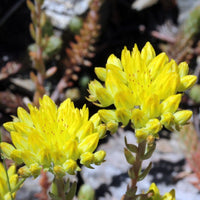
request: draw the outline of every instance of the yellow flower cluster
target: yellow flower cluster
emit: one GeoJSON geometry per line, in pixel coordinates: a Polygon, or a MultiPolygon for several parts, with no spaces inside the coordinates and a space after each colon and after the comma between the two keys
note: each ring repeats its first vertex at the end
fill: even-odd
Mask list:
{"type": "Polygon", "coordinates": [[[170,192],[166,193],[162,196],[163,195],[160,195],[159,189],[157,187],[155,183],[152,183],[149,189],[149,191],[153,191],[154,194],[153,195],[149,200],[175,200],[175,190],[172,189],[170,192]]]}
{"type": "MultiPolygon", "coordinates": [[[[5,169],[2,163],[0,163],[0,199],[3,200],[10,200],[12,199],[11,196],[8,186],[7,180],[6,173],[5,169]]],[[[18,182],[18,175],[16,173],[16,167],[14,165],[12,166],[8,169],[8,174],[11,190],[12,192],[13,188],[14,190],[18,182]]],[[[12,193],[12,197],[14,198],[15,197],[15,193],[12,193]]]]}
{"type": "Polygon", "coordinates": [[[24,163],[26,165],[18,170],[19,174],[25,177],[32,176],[36,177],[39,175],[42,168],[52,172],[60,177],[64,176],[66,172],[70,174],[74,174],[76,170],[80,170],[76,160],[80,159],[80,163],[88,167],[92,164],[100,165],[104,160],[105,154],[103,150],[93,153],[96,148],[100,138],[104,137],[106,130],[106,126],[100,123],[100,118],[98,114],[93,115],[89,120],[89,112],[85,105],[84,105],[82,109],[75,108],[73,102],[69,99],[66,100],[57,108],[56,104],[48,96],[44,96],[40,101],[40,105],[39,109],[31,105],[29,105],[30,114],[20,107],[17,110],[18,117],[14,118],[13,122],[8,122],[3,125],[10,133],[14,146],[4,142],[0,144],[5,157],[14,160],[17,164],[24,163]]]}
{"type": "Polygon", "coordinates": [[[189,68],[186,62],[182,62],[178,66],[173,59],[169,61],[168,57],[164,52],[156,56],[154,49],[148,41],[140,53],[136,44],[131,52],[125,47],[122,52],[121,56],[121,60],[112,54],[108,59],[105,68],[101,67],[94,68],[97,76],[104,84],[96,80],[89,83],[89,95],[88,100],[101,107],[107,107],[114,104],[115,108],[114,110],[109,110],[103,109],[99,111],[102,121],[107,124],[107,129],[115,133],[119,121],[125,126],[131,121],[137,137],[140,140],[146,139],[148,135],[158,136],[157,134],[164,125],[168,130],[179,129],[179,125],[183,125],[190,119],[192,112],[187,110],[177,111],[181,100],[181,93],[193,86],[198,78],[193,75],[188,75],[189,68]]]}

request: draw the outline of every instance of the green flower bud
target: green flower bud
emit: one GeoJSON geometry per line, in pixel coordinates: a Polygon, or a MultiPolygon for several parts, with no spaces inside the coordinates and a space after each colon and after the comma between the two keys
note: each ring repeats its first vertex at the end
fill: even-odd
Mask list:
{"type": "Polygon", "coordinates": [[[174,118],[176,123],[180,125],[182,125],[186,124],[189,119],[190,119],[192,115],[192,111],[186,110],[182,110],[184,111],[179,111],[174,114],[174,118]]]}
{"type": "Polygon", "coordinates": [[[87,152],[83,154],[82,154],[80,158],[80,163],[90,168],[90,165],[93,164],[94,160],[94,156],[91,152],[87,152]]]}
{"type": "Polygon", "coordinates": [[[116,115],[115,110],[109,110],[101,109],[103,110],[99,110],[98,113],[102,121],[105,123],[112,121],[112,120],[117,121],[117,119],[116,115]]]}
{"type": "Polygon", "coordinates": [[[70,159],[66,161],[65,162],[63,165],[63,169],[69,174],[74,175],[75,173],[75,171],[80,171],[81,170],[78,166],[76,162],[77,161],[75,161],[71,159],[70,159]]]}
{"type": "Polygon", "coordinates": [[[98,88],[100,89],[96,89],[96,93],[97,97],[98,100],[103,107],[106,107],[112,104],[113,102],[113,98],[111,94],[106,90],[108,89],[102,88],[98,88]]]}
{"type": "Polygon", "coordinates": [[[169,112],[173,113],[177,110],[181,100],[181,94],[176,94],[178,95],[173,95],[169,97],[161,103],[161,113],[164,113],[162,114],[169,112]]]}
{"type": "Polygon", "coordinates": [[[198,78],[194,75],[187,75],[183,77],[182,77],[180,81],[180,83],[178,89],[179,92],[182,92],[190,88],[196,83],[197,79],[198,78]]]}
{"type": "Polygon", "coordinates": [[[117,131],[118,127],[118,122],[117,122],[113,120],[112,120],[106,124],[107,130],[110,131],[111,134],[115,133],[117,131]]]}
{"type": "Polygon", "coordinates": [[[80,154],[87,152],[92,152],[96,149],[99,139],[99,135],[98,133],[94,133],[88,136],[78,145],[78,149],[80,154]]]}
{"type": "Polygon", "coordinates": [[[106,125],[104,124],[100,124],[97,128],[97,130],[96,130],[99,134],[99,138],[101,139],[105,137],[106,131],[106,125]]]}
{"type": "Polygon", "coordinates": [[[24,178],[30,177],[31,176],[31,172],[29,168],[26,166],[22,166],[24,167],[19,168],[18,172],[20,176],[22,176],[24,178]]]}
{"type": "Polygon", "coordinates": [[[180,77],[183,77],[187,75],[189,70],[188,64],[186,62],[182,62],[178,65],[179,73],[180,77]]]}
{"type": "Polygon", "coordinates": [[[153,134],[153,135],[158,133],[162,128],[162,125],[158,119],[151,119],[151,121],[150,119],[146,125],[145,129],[147,130],[149,134],[153,134]]]}
{"type": "Polygon", "coordinates": [[[173,131],[173,128],[175,123],[174,119],[174,115],[172,113],[168,112],[169,113],[164,113],[161,117],[161,121],[160,121],[165,127],[166,128],[171,131],[173,131]]]}
{"type": "Polygon", "coordinates": [[[29,168],[30,171],[33,177],[35,178],[40,175],[42,167],[38,165],[40,164],[36,163],[33,163],[35,164],[31,164],[29,168]]]}
{"type": "Polygon", "coordinates": [[[148,131],[144,128],[140,128],[142,129],[136,129],[135,131],[135,135],[138,140],[139,143],[145,140],[146,140],[146,139],[148,135],[148,131]]]}
{"type": "Polygon", "coordinates": [[[106,79],[106,69],[102,67],[95,67],[95,73],[97,76],[101,81],[105,81],[106,79]]]}
{"type": "Polygon", "coordinates": [[[94,163],[97,165],[102,164],[100,163],[104,162],[104,159],[106,155],[106,152],[102,150],[99,150],[101,151],[96,151],[98,152],[94,153],[94,163]]]}
{"type": "Polygon", "coordinates": [[[67,170],[63,169],[65,168],[59,165],[55,165],[57,166],[54,166],[53,171],[56,177],[57,176],[59,178],[63,178],[61,177],[65,176],[65,171],[67,170]]]}

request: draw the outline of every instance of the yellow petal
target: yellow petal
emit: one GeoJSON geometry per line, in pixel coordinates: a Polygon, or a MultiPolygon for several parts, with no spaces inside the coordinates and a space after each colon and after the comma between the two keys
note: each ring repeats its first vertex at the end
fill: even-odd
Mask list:
{"type": "Polygon", "coordinates": [[[136,129],[140,128],[145,127],[145,125],[148,120],[148,119],[145,115],[145,114],[142,110],[138,109],[133,109],[132,113],[131,120],[134,125],[134,126],[136,129]]]}
{"type": "Polygon", "coordinates": [[[161,71],[163,67],[168,61],[169,60],[166,54],[165,53],[161,53],[158,55],[149,63],[148,68],[149,71],[152,79],[153,81],[158,75],[159,77],[160,69],[161,71]]]}
{"type": "Polygon", "coordinates": [[[10,156],[13,150],[15,149],[12,145],[5,142],[1,142],[0,145],[1,151],[3,152],[3,156],[7,158],[10,158],[10,156]]]}
{"type": "Polygon", "coordinates": [[[21,122],[23,122],[30,126],[33,126],[32,120],[30,115],[26,110],[21,107],[20,106],[17,110],[17,114],[21,122]]]}
{"type": "Polygon", "coordinates": [[[178,66],[179,74],[181,78],[187,75],[189,70],[188,64],[185,62],[181,62],[178,66]]]}
{"type": "Polygon", "coordinates": [[[158,95],[153,94],[149,96],[144,99],[141,106],[142,111],[144,112],[148,119],[149,117],[149,119],[154,118],[160,116],[160,100],[158,96],[158,95]]]}
{"type": "Polygon", "coordinates": [[[98,79],[102,80],[100,81],[105,81],[106,79],[106,69],[102,67],[95,67],[94,71],[95,69],[95,72],[96,76],[97,74],[98,79]]]}
{"type": "Polygon", "coordinates": [[[117,67],[117,68],[122,69],[122,65],[120,59],[119,59],[113,54],[111,54],[108,59],[106,64],[111,64],[117,67]]]}
{"type": "Polygon", "coordinates": [[[113,102],[113,98],[109,92],[108,93],[107,89],[103,88],[100,88],[96,90],[96,92],[97,98],[100,103],[103,107],[106,107],[112,104],[113,102]]]}
{"type": "Polygon", "coordinates": [[[64,144],[63,149],[64,153],[65,152],[66,159],[70,159],[77,160],[79,156],[78,147],[78,142],[75,140],[69,140],[64,144]]]}
{"type": "Polygon", "coordinates": [[[12,122],[7,122],[3,124],[3,127],[9,132],[14,131],[15,130],[14,125],[14,123],[12,122]]]}
{"type": "Polygon", "coordinates": [[[117,93],[116,94],[114,98],[114,104],[117,109],[120,108],[132,109],[134,106],[135,101],[134,96],[129,90],[125,91],[121,91],[117,93]]]}
{"type": "Polygon", "coordinates": [[[127,109],[123,108],[120,108],[116,110],[116,115],[119,122],[123,122],[121,123],[125,126],[128,124],[131,117],[131,111],[127,109]]]}
{"type": "Polygon", "coordinates": [[[147,66],[155,56],[156,56],[155,51],[151,44],[148,42],[147,42],[143,48],[141,52],[141,57],[145,62],[147,66]]]}

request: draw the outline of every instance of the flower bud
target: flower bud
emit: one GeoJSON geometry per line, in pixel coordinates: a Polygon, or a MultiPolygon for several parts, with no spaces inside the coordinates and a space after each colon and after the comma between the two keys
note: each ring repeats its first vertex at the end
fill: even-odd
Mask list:
{"type": "Polygon", "coordinates": [[[91,100],[92,101],[96,101],[97,99],[96,90],[100,88],[103,88],[102,84],[98,81],[96,80],[92,81],[89,83],[89,91],[90,95],[88,99],[90,101],[91,100]]]}
{"type": "Polygon", "coordinates": [[[181,94],[176,94],[178,95],[173,95],[169,97],[161,103],[161,113],[163,114],[169,112],[173,113],[177,110],[181,100],[181,94]]]}
{"type": "Polygon", "coordinates": [[[117,122],[113,120],[112,120],[106,124],[107,130],[110,131],[111,134],[115,133],[117,131],[118,127],[118,122],[117,122]]]}
{"type": "Polygon", "coordinates": [[[109,110],[101,109],[103,110],[99,110],[98,113],[102,121],[105,123],[112,121],[112,120],[117,121],[117,119],[116,115],[115,110],[109,110]]]}
{"type": "Polygon", "coordinates": [[[105,137],[106,131],[106,125],[104,124],[100,124],[97,128],[96,130],[99,134],[99,138],[101,139],[105,137]]]}
{"type": "Polygon", "coordinates": [[[69,174],[74,175],[75,173],[75,171],[80,171],[81,170],[78,166],[76,162],[77,161],[75,161],[71,159],[68,160],[67,159],[63,165],[63,169],[69,174]]]}
{"type": "Polygon", "coordinates": [[[144,128],[140,128],[142,129],[136,129],[135,131],[135,135],[138,140],[139,143],[145,140],[146,140],[146,139],[148,135],[148,131],[144,128]]]}
{"type": "MultiPolygon", "coordinates": [[[[79,141],[81,141],[87,136],[93,133],[94,127],[93,123],[90,121],[89,121],[85,123],[79,131],[78,133],[77,131],[77,135],[79,139],[79,141]]],[[[73,142],[74,144],[73,146],[75,147],[77,144],[77,143],[75,144],[75,141],[73,142]]],[[[75,159],[76,161],[76,158],[72,158],[75,159]]],[[[68,148],[67,146],[66,149],[68,148]]],[[[73,154],[73,151],[72,152],[73,154]]]]}
{"type": "Polygon", "coordinates": [[[101,151],[96,151],[98,152],[94,153],[94,162],[96,165],[100,165],[103,161],[104,163],[104,159],[106,155],[106,152],[102,150],[99,150],[101,151]]]}
{"type": "Polygon", "coordinates": [[[35,178],[40,175],[40,173],[42,168],[41,165],[40,167],[38,163],[33,163],[35,164],[31,164],[29,168],[30,171],[33,177],[35,178]]]}
{"type": "Polygon", "coordinates": [[[181,78],[187,75],[189,70],[188,64],[186,62],[182,62],[178,65],[179,73],[179,74],[181,78]]]}
{"type": "Polygon", "coordinates": [[[162,125],[158,119],[152,119],[148,121],[145,128],[147,130],[149,134],[153,134],[153,135],[157,133],[162,129],[162,125]]]}
{"type": "Polygon", "coordinates": [[[80,158],[80,163],[90,168],[90,165],[93,164],[94,160],[94,156],[91,152],[87,152],[83,154],[82,154],[80,158]]]}
{"type": "Polygon", "coordinates": [[[63,167],[59,165],[55,165],[57,166],[54,166],[53,171],[55,175],[56,176],[60,178],[63,178],[61,177],[65,176],[65,171],[63,167]]]}
{"type": "Polygon", "coordinates": [[[18,172],[20,176],[22,176],[24,178],[30,177],[31,176],[31,172],[27,166],[22,166],[24,167],[19,168],[18,172]]]}
{"type": "Polygon", "coordinates": [[[106,69],[102,67],[95,67],[95,73],[97,76],[101,81],[105,81],[106,79],[106,69]]]}
{"type": "Polygon", "coordinates": [[[13,123],[14,122],[7,122],[3,124],[3,127],[9,132],[10,132],[14,130],[15,130],[13,123]]]}
{"type": "Polygon", "coordinates": [[[95,128],[96,127],[100,124],[101,120],[99,115],[100,114],[96,113],[95,114],[91,116],[89,122],[90,120],[93,124],[95,128]]]}
{"type": "Polygon", "coordinates": [[[99,135],[98,133],[94,133],[90,135],[85,138],[78,146],[79,153],[81,154],[85,152],[92,152],[96,149],[99,139],[99,135]]]}
{"type": "Polygon", "coordinates": [[[179,111],[175,113],[174,114],[175,122],[179,124],[179,125],[183,125],[187,123],[187,121],[191,118],[192,114],[192,111],[186,110],[182,110],[184,111],[179,111]]]}
{"type": "Polygon", "coordinates": [[[11,145],[5,142],[1,142],[0,144],[0,148],[3,153],[3,156],[7,158],[10,158],[12,151],[16,149],[11,145]]]}
{"type": "Polygon", "coordinates": [[[161,121],[160,121],[163,126],[164,124],[165,128],[166,128],[171,131],[173,131],[174,123],[175,122],[174,119],[174,115],[172,113],[168,112],[166,113],[164,113],[161,117],[161,121]]]}
{"type": "Polygon", "coordinates": [[[180,83],[178,89],[179,92],[182,92],[190,88],[196,83],[197,79],[198,78],[194,75],[187,75],[183,77],[182,77],[180,81],[180,83]]]}
{"type": "Polygon", "coordinates": [[[96,92],[97,98],[100,103],[103,107],[106,107],[112,104],[113,102],[113,98],[111,94],[107,91],[108,90],[104,88],[100,88],[96,90],[96,92]]]}

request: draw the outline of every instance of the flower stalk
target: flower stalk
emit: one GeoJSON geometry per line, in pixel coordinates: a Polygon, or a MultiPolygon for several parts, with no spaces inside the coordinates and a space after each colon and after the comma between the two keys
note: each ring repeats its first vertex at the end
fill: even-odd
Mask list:
{"type": "Polygon", "coordinates": [[[136,194],[137,190],[137,183],[145,178],[149,171],[150,171],[152,163],[150,162],[147,168],[142,171],[144,172],[141,172],[142,166],[143,161],[147,159],[151,156],[155,149],[155,142],[151,143],[149,143],[145,140],[139,143],[138,142],[138,146],[132,144],[128,144],[126,139],[125,137],[125,141],[126,147],[124,152],[127,162],[132,165],[128,172],[128,174],[131,179],[131,185],[129,185],[127,186],[127,190],[125,194],[122,198],[122,200],[135,200],[139,198],[141,199],[151,195],[149,192],[145,194],[136,194]],[[135,155],[131,154],[134,153],[135,155]]]}
{"type": "Polygon", "coordinates": [[[45,76],[45,66],[43,56],[43,47],[46,44],[42,44],[42,36],[43,38],[42,32],[42,28],[44,25],[46,21],[45,13],[43,12],[42,11],[42,7],[43,1],[39,0],[34,0],[34,4],[29,0],[27,0],[27,5],[31,12],[31,16],[32,22],[30,25],[30,32],[32,37],[35,41],[36,47],[36,51],[34,52],[30,52],[30,57],[32,58],[33,62],[33,66],[37,71],[37,76],[32,73],[30,75],[36,86],[36,90],[35,92],[33,101],[35,105],[38,105],[39,99],[40,98],[45,94],[44,84],[45,76]]]}

